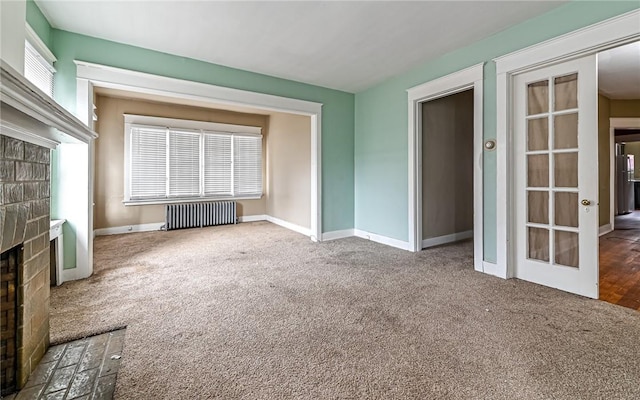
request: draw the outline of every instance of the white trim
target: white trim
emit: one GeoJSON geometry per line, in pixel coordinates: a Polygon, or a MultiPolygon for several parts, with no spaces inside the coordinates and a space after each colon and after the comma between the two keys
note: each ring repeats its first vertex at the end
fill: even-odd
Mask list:
{"type": "Polygon", "coordinates": [[[3,135],[34,144],[51,149],[55,149],[59,142],[48,138],[37,133],[30,129],[26,129],[25,127],[10,122],[3,119],[0,122],[0,133],[3,135]]]}
{"type": "Polygon", "coordinates": [[[63,269],[62,272],[62,282],[65,282],[77,280],[88,278],[91,275],[86,275],[86,272],[83,271],[76,267],[68,269],[63,269]]]}
{"type": "Polygon", "coordinates": [[[483,168],[483,81],[484,63],[480,63],[462,70],[408,89],[408,107],[409,195],[408,220],[409,234],[408,249],[415,252],[421,250],[422,239],[422,152],[421,103],[470,89],[474,89],[474,164],[474,268],[479,271],[483,271],[482,262],[484,257],[483,252],[483,168]]]}
{"type": "Polygon", "coordinates": [[[571,58],[577,58],[596,53],[605,49],[614,47],[637,40],[640,36],[640,8],[586,27],[496,58],[496,71],[498,75],[505,73],[513,74],[557,62],[566,61],[571,58]]]}
{"type": "Polygon", "coordinates": [[[252,215],[248,216],[239,216],[237,220],[241,223],[246,222],[265,221],[267,220],[268,216],[266,215],[252,215]]]}
{"type": "Polygon", "coordinates": [[[498,144],[497,161],[497,275],[504,278],[513,277],[515,262],[514,264],[515,243],[510,240],[513,220],[513,179],[511,170],[512,154],[512,104],[513,100],[512,85],[513,76],[517,73],[543,66],[593,54],[640,38],[640,10],[635,10],[526,48],[495,59],[497,78],[497,140],[498,144]]]}
{"type": "Polygon", "coordinates": [[[606,224],[599,227],[599,236],[602,236],[613,231],[613,228],[611,223],[607,224],[606,224]]]}
{"type": "Polygon", "coordinates": [[[275,217],[269,216],[267,214],[266,219],[267,221],[285,228],[296,232],[306,236],[311,236],[311,232],[309,228],[307,228],[288,222],[275,217]]]}
{"type": "Polygon", "coordinates": [[[467,230],[469,231],[459,232],[455,233],[432,238],[422,239],[422,247],[423,249],[449,243],[456,242],[462,240],[468,239],[473,237],[474,230],[467,230]]]}
{"type": "Polygon", "coordinates": [[[33,47],[45,60],[55,72],[55,69],[53,69],[53,63],[57,61],[57,59],[54,55],[33,29],[26,21],[25,24],[25,38],[33,47]]]}
{"type": "Polygon", "coordinates": [[[609,225],[611,226],[611,230],[615,230],[615,211],[617,206],[615,186],[615,174],[616,170],[615,157],[615,130],[618,129],[625,128],[640,129],[640,118],[610,118],[609,121],[610,145],[610,149],[609,153],[610,157],[610,163],[609,167],[610,171],[610,192],[609,190],[610,198],[610,213],[609,225]]]}
{"type": "Polygon", "coordinates": [[[354,236],[386,245],[400,249],[405,250],[410,250],[409,242],[403,241],[396,239],[372,233],[358,229],[354,229],[354,236]]]}
{"type": "MultiPolygon", "coordinates": [[[[320,103],[253,92],[160,76],[90,63],[76,60],[77,82],[88,81],[94,86],[117,89],[176,98],[201,101],[211,104],[224,104],[237,105],[256,108],[264,110],[284,112],[310,116],[311,134],[311,164],[310,168],[311,180],[311,221],[310,238],[315,241],[321,238],[322,228],[322,176],[321,153],[321,134],[322,104],[320,103]]],[[[78,109],[85,110],[92,109],[93,97],[83,93],[78,87],[78,109]]]]}
{"type": "Polygon", "coordinates": [[[322,233],[322,241],[327,241],[336,240],[349,237],[353,237],[354,235],[354,229],[347,229],[343,230],[340,230],[322,233]]]}
{"type": "Polygon", "coordinates": [[[49,239],[50,243],[55,241],[55,243],[50,245],[55,246],[56,256],[55,281],[55,285],[58,286],[63,283],[64,253],[64,236],[62,232],[62,227],[65,221],[66,220],[50,220],[50,224],[49,239]]]}
{"type": "Polygon", "coordinates": [[[503,277],[499,275],[498,269],[498,265],[494,263],[486,262],[488,261],[483,261],[483,272],[487,274],[502,278],[504,278],[503,277]]]}
{"type": "Polygon", "coordinates": [[[99,136],[57,103],[5,62],[2,60],[1,64],[0,87],[0,94],[2,102],[46,125],[56,129],[64,135],[65,134],[84,143],[88,143],[99,136]]]}
{"type": "Polygon", "coordinates": [[[155,223],[139,224],[137,225],[121,226],[105,228],[102,228],[94,230],[94,236],[100,236],[120,234],[128,233],[141,232],[156,231],[160,231],[162,226],[164,225],[164,222],[157,222],[155,223]]]}
{"type": "Polygon", "coordinates": [[[148,199],[128,200],[123,200],[122,203],[126,206],[156,205],[176,204],[191,203],[195,203],[212,201],[257,200],[261,199],[263,195],[252,197],[243,196],[235,197],[229,196],[225,197],[203,196],[200,197],[178,198],[148,199]]]}
{"type": "Polygon", "coordinates": [[[148,125],[155,127],[163,127],[176,129],[199,130],[203,130],[208,132],[225,133],[245,133],[259,136],[262,132],[262,128],[258,126],[250,126],[238,125],[190,120],[140,115],[128,114],[123,114],[124,118],[125,124],[148,125]]]}

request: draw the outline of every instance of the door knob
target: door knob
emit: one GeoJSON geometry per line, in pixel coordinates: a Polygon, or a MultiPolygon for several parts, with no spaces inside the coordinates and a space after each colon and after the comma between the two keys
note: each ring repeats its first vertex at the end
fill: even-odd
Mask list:
{"type": "Polygon", "coordinates": [[[581,203],[583,206],[587,206],[591,205],[591,201],[586,199],[583,199],[581,202],[581,203]]]}

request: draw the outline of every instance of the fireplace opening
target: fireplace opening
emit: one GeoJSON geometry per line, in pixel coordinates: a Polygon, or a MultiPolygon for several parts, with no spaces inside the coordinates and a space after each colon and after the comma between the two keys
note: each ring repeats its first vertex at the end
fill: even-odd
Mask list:
{"type": "Polygon", "coordinates": [[[0,340],[1,348],[1,366],[0,370],[1,380],[1,395],[4,396],[17,391],[18,353],[19,344],[18,331],[18,274],[21,268],[22,262],[22,243],[0,254],[1,265],[0,292],[0,298],[1,310],[0,314],[1,336],[0,340]]]}

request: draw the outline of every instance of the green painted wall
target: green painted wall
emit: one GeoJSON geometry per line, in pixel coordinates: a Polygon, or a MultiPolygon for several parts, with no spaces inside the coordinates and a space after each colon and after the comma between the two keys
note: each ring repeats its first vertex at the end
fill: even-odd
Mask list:
{"type": "MultiPolygon", "coordinates": [[[[484,138],[496,138],[496,78],[494,58],[623,13],[638,8],[640,1],[620,2],[610,1],[590,2],[576,1],[524,22],[465,48],[461,48],[438,59],[367,90],[356,94],[355,153],[355,228],[401,240],[408,241],[408,156],[407,89],[409,88],[482,62],[486,63],[484,70],[484,138]]],[[[484,247],[485,261],[496,262],[496,152],[487,152],[484,158],[484,247]]]]}
{"type": "MultiPolygon", "coordinates": [[[[58,30],[52,29],[52,50],[57,58],[54,97],[63,106],[74,113],[76,105],[76,68],[73,60],[79,60],[175,78],[322,103],[322,224],[324,232],[353,228],[354,214],[354,98],[353,94],[235,69],[122,44],[58,30]]],[[[66,254],[76,257],[74,248],[65,248],[66,254]]],[[[75,259],[71,258],[65,261],[65,266],[75,266],[75,259]]]]}
{"type": "Polygon", "coordinates": [[[44,43],[51,49],[51,43],[52,45],[51,36],[51,26],[48,21],[39,8],[35,3],[34,0],[26,0],[26,19],[29,24],[44,43]]]}

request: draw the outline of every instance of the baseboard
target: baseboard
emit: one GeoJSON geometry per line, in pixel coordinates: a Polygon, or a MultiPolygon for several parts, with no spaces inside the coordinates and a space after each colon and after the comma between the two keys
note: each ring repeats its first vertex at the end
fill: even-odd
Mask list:
{"type": "Polygon", "coordinates": [[[328,241],[340,239],[354,236],[354,229],[344,229],[346,230],[341,230],[326,232],[322,234],[322,241],[328,241]]]}
{"type": "Polygon", "coordinates": [[[127,233],[140,232],[155,231],[159,230],[164,224],[164,222],[158,222],[154,223],[142,224],[136,225],[120,226],[116,227],[104,228],[94,230],[94,236],[99,236],[119,234],[127,233]]]}
{"type": "Polygon", "coordinates": [[[283,227],[290,230],[297,232],[306,236],[311,236],[311,229],[300,226],[268,215],[266,217],[267,221],[283,227]]]}
{"type": "Polygon", "coordinates": [[[433,238],[423,239],[422,242],[422,247],[423,249],[444,244],[454,242],[461,240],[468,239],[473,237],[473,230],[468,230],[468,231],[453,233],[454,234],[445,235],[433,238]]]}
{"type": "Polygon", "coordinates": [[[369,240],[386,245],[404,250],[409,250],[409,243],[405,241],[400,240],[384,236],[372,233],[357,229],[354,229],[354,236],[369,240]]]}
{"type": "Polygon", "coordinates": [[[79,269],[74,267],[74,268],[67,269],[63,269],[62,272],[62,280],[61,284],[65,282],[77,280],[86,278],[89,277],[81,273],[79,269]]]}
{"type": "Polygon", "coordinates": [[[609,223],[599,227],[599,236],[602,236],[613,231],[613,228],[610,223],[609,223]]]}
{"type": "Polygon", "coordinates": [[[498,277],[501,277],[498,272],[498,265],[494,263],[483,261],[482,264],[484,273],[498,277]]]}
{"type": "Polygon", "coordinates": [[[267,215],[251,215],[247,216],[242,216],[238,217],[238,221],[242,223],[243,222],[247,222],[266,221],[267,219],[267,215]]]}

